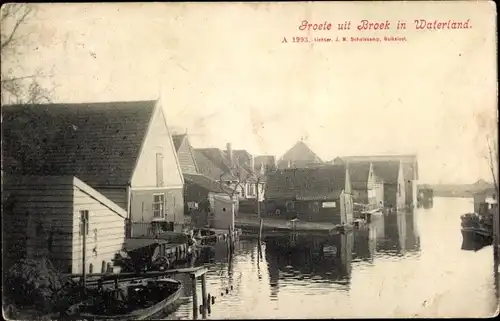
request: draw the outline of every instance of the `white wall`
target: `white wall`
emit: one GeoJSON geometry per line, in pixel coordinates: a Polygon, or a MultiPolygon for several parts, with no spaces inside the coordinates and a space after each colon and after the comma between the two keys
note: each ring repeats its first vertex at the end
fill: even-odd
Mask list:
{"type": "Polygon", "coordinates": [[[161,106],[157,106],[150,125],[149,131],[144,142],[143,148],[137,164],[137,166],[132,178],[132,188],[143,187],[156,188],[157,179],[156,170],[156,153],[163,153],[163,175],[164,187],[183,187],[183,178],[178,161],[174,145],[167,126],[163,111],[161,106]]]}
{"type": "MultiPolygon", "coordinates": [[[[121,212],[122,217],[112,209],[107,206],[106,201],[102,202],[98,201],[94,196],[89,194],[87,188],[83,189],[76,185],[73,190],[74,194],[73,227],[72,269],[72,273],[82,273],[83,238],[80,234],[80,210],[89,210],[89,232],[86,238],[86,271],[89,272],[89,265],[93,264],[93,273],[101,273],[101,267],[103,260],[106,264],[111,263],[116,253],[122,249],[125,239],[125,212],[121,212]]],[[[102,195],[98,199],[105,199],[102,195]]]]}

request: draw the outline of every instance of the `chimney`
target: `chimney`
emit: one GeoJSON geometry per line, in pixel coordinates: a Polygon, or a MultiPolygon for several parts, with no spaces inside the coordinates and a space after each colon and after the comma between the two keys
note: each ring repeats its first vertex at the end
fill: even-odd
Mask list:
{"type": "Polygon", "coordinates": [[[250,155],[250,166],[251,170],[255,170],[255,160],[253,155],[250,155]]]}
{"type": "Polygon", "coordinates": [[[233,152],[231,143],[227,143],[226,146],[226,150],[228,159],[231,166],[233,166],[233,152]]]}

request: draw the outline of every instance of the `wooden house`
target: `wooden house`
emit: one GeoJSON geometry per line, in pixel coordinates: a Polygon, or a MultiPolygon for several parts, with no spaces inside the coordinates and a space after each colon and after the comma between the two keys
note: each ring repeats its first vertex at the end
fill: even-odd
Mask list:
{"type": "Polygon", "coordinates": [[[97,273],[106,272],[108,265],[112,265],[115,254],[122,249],[125,238],[125,221],[127,214],[125,210],[79,179],[72,176],[51,176],[47,177],[33,176],[16,176],[6,175],[3,188],[2,214],[3,254],[4,261],[12,262],[22,258],[32,258],[43,257],[48,258],[61,273],[82,273],[83,245],[83,230],[86,234],[86,264],[85,268],[88,273],[97,273]],[[82,214],[89,218],[84,230],[82,229],[81,218],[82,214]]]}
{"type": "Polygon", "coordinates": [[[401,161],[382,161],[378,162],[372,162],[375,175],[383,181],[384,201],[384,207],[396,210],[401,210],[405,208],[405,200],[406,202],[404,183],[403,169],[401,161]]]}
{"type": "Polygon", "coordinates": [[[250,166],[252,164],[247,164],[243,157],[241,161],[235,158],[230,144],[228,143],[226,152],[216,148],[205,148],[195,149],[195,157],[200,173],[218,182],[222,182],[227,186],[235,190],[240,200],[251,199],[256,197],[256,191],[255,186],[257,182],[257,178],[250,166]]]}
{"type": "Polygon", "coordinates": [[[191,210],[191,218],[195,226],[209,226],[215,228],[227,229],[229,225],[234,227],[234,218],[231,220],[231,204],[237,204],[238,200],[236,195],[231,199],[230,195],[233,195],[233,190],[201,174],[184,174],[186,188],[185,197],[185,201],[189,203],[196,204],[196,208],[191,210]]]}
{"type": "Polygon", "coordinates": [[[340,165],[324,165],[326,166],[315,168],[289,169],[277,171],[269,175],[265,198],[266,210],[264,214],[275,217],[283,217],[287,219],[291,219],[297,217],[302,220],[316,222],[330,222],[336,224],[347,224],[352,222],[353,218],[353,205],[351,193],[351,185],[349,177],[349,172],[346,166],[340,165]]]}
{"type": "Polygon", "coordinates": [[[323,163],[319,156],[310,149],[303,141],[299,141],[282,156],[278,162],[277,166],[279,169],[294,168],[305,168],[315,164],[319,164],[323,163]]]}
{"type": "Polygon", "coordinates": [[[357,163],[348,164],[353,197],[354,202],[368,205],[369,209],[375,209],[380,207],[384,200],[383,195],[383,183],[378,180],[377,179],[371,162],[361,162],[357,163]]]}
{"type": "Polygon", "coordinates": [[[8,172],[25,175],[68,175],[77,177],[127,211],[129,220],[133,223],[169,222],[180,224],[184,222],[183,180],[182,173],[160,100],[152,101],[63,104],[26,105],[7,106],[2,107],[4,124],[3,151],[17,161],[18,166],[9,166],[8,172]]]}
{"type": "Polygon", "coordinates": [[[199,172],[194,155],[194,150],[189,141],[187,134],[183,134],[181,135],[173,135],[172,137],[181,169],[183,174],[199,174],[199,172]]]}
{"type": "Polygon", "coordinates": [[[405,198],[405,207],[412,209],[416,207],[418,203],[418,184],[419,176],[417,155],[372,155],[370,156],[347,156],[334,159],[333,164],[340,159],[348,163],[365,162],[376,162],[397,161],[401,161],[404,180],[405,198]]]}

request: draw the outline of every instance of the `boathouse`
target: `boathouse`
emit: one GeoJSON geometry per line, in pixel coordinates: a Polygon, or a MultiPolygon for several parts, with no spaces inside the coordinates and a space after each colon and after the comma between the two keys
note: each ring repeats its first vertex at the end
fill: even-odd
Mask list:
{"type": "Polygon", "coordinates": [[[48,258],[59,271],[73,274],[82,273],[83,245],[83,232],[86,239],[86,264],[85,268],[88,273],[105,273],[109,265],[112,265],[115,254],[121,250],[125,241],[125,227],[126,211],[108,199],[103,195],[76,177],[70,176],[51,176],[47,177],[33,176],[16,176],[6,175],[3,188],[2,214],[3,254],[4,262],[14,262],[21,258],[35,259],[40,257],[48,258]],[[86,216],[86,224],[82,225],[81,216],[86,216]]]}
{"type": "Polygon", "coordinates": [[[3,169],[13,174],[32,175],[54,175],[75,176],[128,212],[127,217],[131,223],[130,235],[157,222],[170,222],[172,226],[184,223],[183,179],[181,170],[160,100],[154,101],[146,101],[66,104],[20,105],[2,107],[3,119],[3,152],[16,160],[17,166],[11,166],[3,169]],[[137,224],[138,228],[132,228],[137,224]]]}
{"type": "Polygon", "coordinates": [[[331,162],[335,164],[340,161],[350,163],[350,164],[360,162],[380,162],[397,161],[401,162],[404,183],[403,185],[405,192],[405,207],[412,209],[416,207],[418,203],[417,199],[419,174],[417,155],[372,155],[370,156],[350,156],[338,157],[331,162]]]}
{"type": "Polygon", "coordinates": [[[314,222],[330,222],[336,224],[344,224],[351,223],[353,219],[353,205],[351,193],[351,184],[347,167],[342,165],[326,165],[318,168],[303,168],[280,170],[268,175],[268,185],[265,195],[265,215],[273,217],[282,217],[288,219],[298,218],[302,220],[314,222]]]}
{"type": "Polygon", "coordinates": [[[374,173],[383,181],[384,199],[384,207],[395,210],[401,210],[405,208],[405,200],[406,202],[405,194],[403,170],[401,161],[388,161],[382,162],[373,162],[374,173]]]}
{"type": "Polygon", "coordinates": [[[380,204],[383,204],[383,183],[379,181],[374,173],[372,162],[361,162],[357,163],[347,164],[350,176],[353,198],[354,203],[360,203],[368,206],[369,209],[375,209],[380,207],[380,204]]]}

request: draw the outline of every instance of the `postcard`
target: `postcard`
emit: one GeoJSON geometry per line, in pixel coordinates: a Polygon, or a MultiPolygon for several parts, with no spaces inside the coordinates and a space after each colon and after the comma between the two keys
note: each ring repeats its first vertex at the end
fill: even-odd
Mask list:
{"type": "Polygon", "coordinates": [[[498,128],[496,5],[491,1],[312,1],[307,2],[45,3],[8,3],[1,6],[2,221],[3,312],[6,319],[247,319],[489,317],[497,315],[499,303],[498,128]]]}

